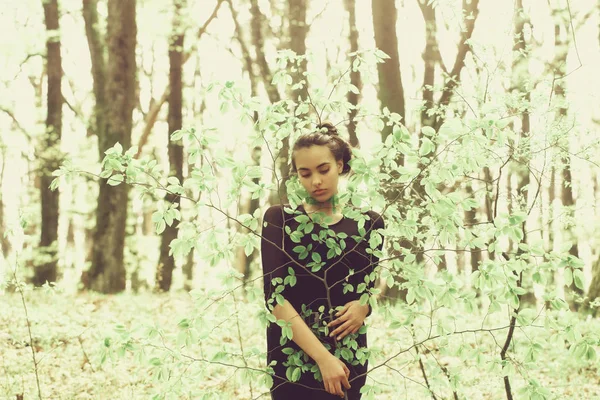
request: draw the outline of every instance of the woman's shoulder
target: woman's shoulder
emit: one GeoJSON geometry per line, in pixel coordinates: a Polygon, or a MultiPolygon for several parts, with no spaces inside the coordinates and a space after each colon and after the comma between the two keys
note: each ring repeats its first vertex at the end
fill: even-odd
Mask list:
{"type": "Polygon", "coordinates": [[[263,220],[265,221],[282,223],[284,220],[288,220],[294,216],[294,213],[298,213],[298,211],[295,212],[292,208],[290,204],[276,204],[268,207],[264,214],[263,220]]]}

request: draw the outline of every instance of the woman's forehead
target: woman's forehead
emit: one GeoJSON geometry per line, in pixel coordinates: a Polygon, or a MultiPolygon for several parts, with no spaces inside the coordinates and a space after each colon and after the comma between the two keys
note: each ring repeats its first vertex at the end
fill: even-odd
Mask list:
{"type": "Polygon", "coordinates": [[[316,146],[312,146],[295,150],[295,162],[298,169],[305,168],[316,168],[324,164],[331,163],[335,161],[331,152],[327,146],[318,146],[314,145],[316,146]]]}

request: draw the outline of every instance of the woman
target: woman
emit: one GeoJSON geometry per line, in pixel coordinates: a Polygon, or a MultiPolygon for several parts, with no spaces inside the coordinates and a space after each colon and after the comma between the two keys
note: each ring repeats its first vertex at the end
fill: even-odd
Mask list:
{"type": "Polygon", "coordinates": [[[265,302],[276,318],[286,322],[286,328],[272,322],[267,329],[267,362],[275,371],[271,395],[274,400],[312,399],[323,400],[340,397],[355,400],[361,398],[360,390],[366,380],[367,337],[363,322],[370,313],[370,307],[359,302],[358,285],[373,288],[372,272],[379,259],[366,251],[371,230],[384,228],[384,222],[380,215],[373,211],[362,214],[355,219],[365,219],[365,236],[360,235],[358,221],[345,217],[336,206],[339,176],[350,172],[350,145],[339,136],[334,126],[327,123],[320,126],[317,132],[303,135],[296,141],[292,150],[292,172],[296,173],[304,189],[310,194],[293,214],[289,206],[276,205],[269,208],[264,215],[261,248],[264,279],[265,302]],[[343,355],[344,361],[334,355],[343,355]]]}

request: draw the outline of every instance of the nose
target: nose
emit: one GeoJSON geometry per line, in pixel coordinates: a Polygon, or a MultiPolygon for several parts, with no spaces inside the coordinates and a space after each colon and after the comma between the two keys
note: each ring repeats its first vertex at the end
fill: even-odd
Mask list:
{"type": "Polygon", "coordinates": [[[317,188],[319,185],[320,187],[321,182],[322,182],[321,178],[315,175],[315,177],[313,179],[313,186],[317,188]]]}

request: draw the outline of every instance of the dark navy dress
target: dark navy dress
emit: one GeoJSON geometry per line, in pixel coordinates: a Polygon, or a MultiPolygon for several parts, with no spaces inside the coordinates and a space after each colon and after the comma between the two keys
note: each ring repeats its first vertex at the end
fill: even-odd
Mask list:
{"type": "MultiPolygon", "coordinates": [[[[364,226],[366,234],[363,238],[359,233],[359,225],[356,220],[346,217],[326,228],[315,223],[312,231],[293,241],[290,236],[301,224],[295,219],[299,214],[304,222],[307,215],[302,205],[290,215],[283,208],[291,210],[289,206],[273,205],[266,211],[263,220],[261,250],[265,298],[265,302],[270,311],[276,303],[272,299],[270,308],[268,303],[276,289],[271,280],[288,276],[290,266],[296,278],[294,287],[288,284],[280,294],[291,303],[322,343],[334,354],[336,347],[335,338],[330,338],[317,328],[331,321],[329,301],[334,308],[359,299],[362,293],[356,293],[358,285],[365,282],[365,275],[371,274],[379,261],[377,257],[366,252],[372,230],[384,228],[383,218],[373,210],[361,215],[366,219],[364,226]],[[310,253],[318,253],[324,265],[313,274],[325,279],[326,284],[312,275],[308,263],[315,261],[310,253]],[[325,239],[344,240],[345,247],[340,254],[333,255],[325,239]],[[301,260],[299,254],[293,251],[295,246],[312,246],[309,256],[301,260]],[[353,285],[354,291],[344,291],[344,283],[353,285]]],[[[267,364],[275,360],[273,383],[271,394],[273,400],[331,400],[341,398],[325,391],[323,382],[316,379],[315,374],[318,368],[310,357],[304,354],[303,361],[314,364],[312,370],[303,371],[298,381],[290,382],[286,376],[287,365],[294,362],[289,358],[290,348],[296,352],[302,350],[291,339],[282,345],[280,341],[282,328],[272,322],[267,328],[267,364]]],[[[355,357],[356,352],[367,352],[367,330],[363,325],[364,332],[356,335],[357,349],[350,348],[352,355],[349,361],[338,356],[350,370],[348,399],[357,400],[361,397],[360,390],[366,381],[367,361],[362,366],[355,357]]],[[[366,287],[374,287],[372,279],[366,287]]],[[[382,239],[377,248],[382,249],[382,239]]]]}

